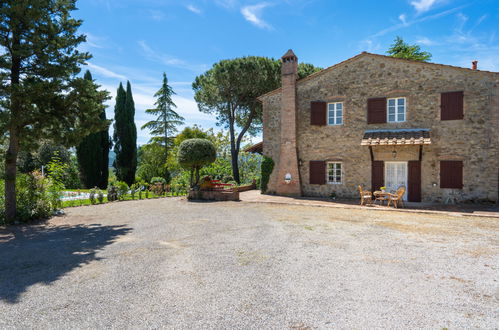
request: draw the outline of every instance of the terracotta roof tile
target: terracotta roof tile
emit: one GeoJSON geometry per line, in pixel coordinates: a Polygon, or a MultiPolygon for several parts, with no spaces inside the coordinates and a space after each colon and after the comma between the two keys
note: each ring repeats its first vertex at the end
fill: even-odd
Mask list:
{"type": "Polygon", "coordinates": [[[431,144],[430,131],[429,129],[397,129],[393,130],[371,130],[365,131],[362,140],[361,145],[391,145],[400,144],[398,145],[407,144],[431,144]]]}

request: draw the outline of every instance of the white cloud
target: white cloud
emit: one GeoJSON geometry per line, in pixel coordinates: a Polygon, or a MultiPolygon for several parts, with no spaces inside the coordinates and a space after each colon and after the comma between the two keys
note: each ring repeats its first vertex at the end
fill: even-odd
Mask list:
{"type": "Polygon", "coordinates": [[[183,60],[170,55],[161,53],[154,50],[144,41],[142,40],[137,42],[144,53],[145,57],[153,61],[161,63],[165,65],[180,68],[189,70],[195,72],[201,72],[207,69],[206,65],[201,65],[191,64],[183,60]]]}
{"type": "Polygon", "coordinates": [[[261,14],[262,10],[270,5],[269,3],[263,2],[255,5],[247,6],[246,6],[241,9],[241,12],[245,19],[250,22],[256,26],[260,28],[267,29],[272,29],[272,26],[271,26],[261,18],[261,14]]]}
{"type": "Polygon", "coordinates": [[[216,4],[225,8],[234,8],[237,4],[237,0],[215,0],[215,2],[216,4]]]}
{"type": "Polygon", "coordinates": [[[372,39],[366,39],[359,42],[359,46],[360,50],[365,51],[372,53],[379,51],[381,49],[381,45],[379,42],[375,43],[372,39]]]}
{"type": "Polygon", "coordinates": [[[194,13],[199,15],[202,14],[202,10],[197,7],[193,5],[188,5],[186,8],[190,11],[194,13]]]}
{"type": "Polygon", "coordinates": [[[398,15],[400,16],[398,17],[400,21],[401,21],[403,25],[407,25],[407,18],[405,14],[400,14],[402,15],[398,15]]]}
{"type": "Polygon", "coordinates": [[[114,78],[122,80],[126,80],[127,78],[126,76],[116,73],[110,70],[105,68],[91,63],[87,63],[88,67],[99,74],[108,78],[114,78]]]}
{"type": "Polygon", "coordinates": [[[165,16],[165,15],[162,11],[158,10],[149,10],[149,14],[152,19],[156,21],[160,21],[164,20],[165,16]]]}
{"type": "Polygon", "coordinates": [[[415,9],[417,13],[422,13],[427,11],[431,9],[439,0],[415,0],[410,3],[415,9]]]}
{"type": "Polygon", "coordinates": [[[426,46],[431,46],[438,45],[438,42],[435,41],[430,39],[427,37],[420,37],[415,41],[417,45],[418,44],[426,46]]]}
{"type": "Polygon", "coordinates": [[[370,38],[374,38],[382,36],[388,33],[396,31],[400,29],[404,28],[420,23],[440,18],[451,14],[465,7],[465,5],[462,6],[443,11],[432,15],[428,15],[417,19],[409,20],[409,21],[405,18],[405,23],[398,23],[388,27],[370,36],[370,38]]]}
{"type": "Polygon", "coordinates": [[[84,32],[84,34],[86,37],[86,45],[93,48],[101,48],[99,49],[105,48],[105,44],[104,46],[105,40],[107,38],[99,37],[88,32],[84,32]]]}

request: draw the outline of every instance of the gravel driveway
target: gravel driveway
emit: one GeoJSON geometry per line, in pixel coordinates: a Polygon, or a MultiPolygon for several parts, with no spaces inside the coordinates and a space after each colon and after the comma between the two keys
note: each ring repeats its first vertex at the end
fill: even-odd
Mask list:
{"type": "Polygon", "coordinates": [[[184,200],[171,198],[117,203],[68,209],[67,216],[54,218],[47,225],[0,231],[0,328],[43,328],[58,329],[81,328],[288,329],[331,328],[425,328],[429,329],[496,328],[499,323],[498,284],[499,252],[498,219],[422,215],[407,213],[229,202],[213,203],[190,203],[184,200]]]}

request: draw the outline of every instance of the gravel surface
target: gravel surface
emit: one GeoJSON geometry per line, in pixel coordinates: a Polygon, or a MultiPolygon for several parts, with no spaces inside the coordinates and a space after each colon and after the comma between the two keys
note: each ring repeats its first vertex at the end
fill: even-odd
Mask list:
{"type": "Polygon", "coordinates": [[[499,325],[499,303],[498,278],[499,258],[498,219],[466,217],[450,217],[405,213],[246,203],[242,202],[192,203],[179,199],[165,199],[123,202],[67,209],[67,216],[54,218],[44,225],[0,230],[0,328],[38,328],[63,329],[78,328],[291,329],[328,328],[342,329],[381,328],[385,329],[418,328],[434,329],[479,328],[494,329],[499,325]]]}

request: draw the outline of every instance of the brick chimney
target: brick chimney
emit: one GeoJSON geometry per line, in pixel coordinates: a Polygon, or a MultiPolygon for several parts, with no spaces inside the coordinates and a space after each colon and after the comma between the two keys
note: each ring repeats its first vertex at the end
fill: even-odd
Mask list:
{"type": "Polygon", "coordinates": [[[475,61],[472,61],[472,70],[477,70],[478,61],[477,60],[473,60],[475,61]]]}
{"type": "Polygon", "coordinates": [[[298,67],[298,59],[291,49],[282,58],[282,73],[281,105],[280,142],[280,154],[277,169],[277,176],[276,193],[281,195],[300,196],[301,192],[300,175],[299,176],[296,135],[297,129],[296,119],[297,113],[296,90],[296,86],[298,67]]]}

